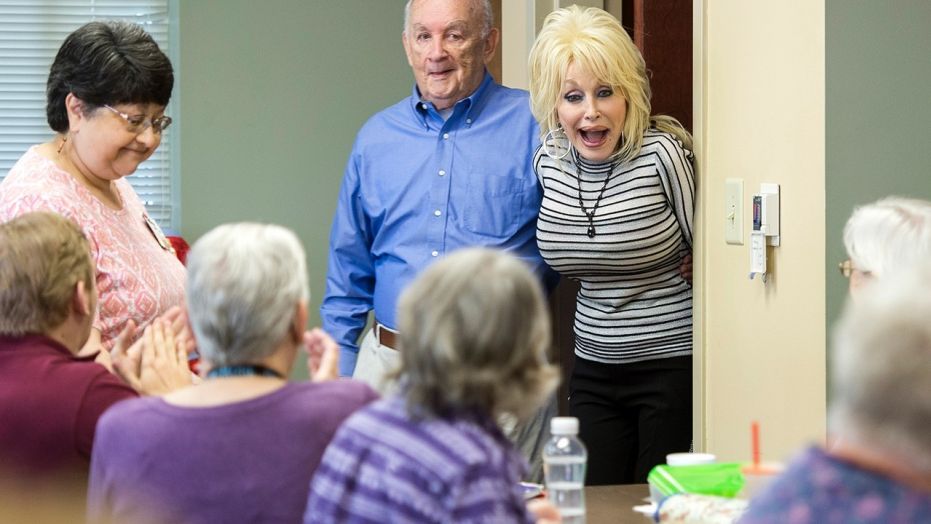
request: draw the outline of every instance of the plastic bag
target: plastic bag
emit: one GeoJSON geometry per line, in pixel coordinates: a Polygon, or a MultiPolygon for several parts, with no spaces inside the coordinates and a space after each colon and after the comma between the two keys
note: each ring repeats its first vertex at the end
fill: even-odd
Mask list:
{"type": "Polygon", "coordinates": [[[647,479],[655,499],[663,498],[672,494],[685,493],[708,495],[730,498],[735,497],[743,488],[745,480],[741,470],[741,463],[717,463],[715,464],[706,464],[679,466],[658,465],[651,470],[647,479]],[[656,493],[661,496],[655,498],[656,493]]]}

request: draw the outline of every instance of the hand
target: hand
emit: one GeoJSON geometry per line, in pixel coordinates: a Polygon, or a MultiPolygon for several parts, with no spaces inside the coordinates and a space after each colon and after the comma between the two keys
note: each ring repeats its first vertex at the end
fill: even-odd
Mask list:
{"type": "Polygon", "coordinates": [[[526,502],[527,510],[537,519],[536,524],[557,524],[562,522],[558,508],[546,498],[536,498],[526,502]]]}
{"type": "Polygon", "coordinates": [[[160,317],[170,322],[171,330],[174,335],[176,341],[184,347],[186,354],[192,353],[196,351],[196,342],[189,324],[186,310],[175,305],[160,317]]]}
{"type": "Polygon", "coordinates": [[[687,254],[682,258],[681,263],[679,270],[681,277],[685,280],[690,284],[692,283],[692,254],[687,254]]]}
{"type": "Polygon", "coordinates": [[[136,326],[134,320],[129,320],[123,330],[116,339],[110,353],[110,357],[112,361],[112,371],[127,383],[131,385],[131,381],[130,377],[138,377],[140,370],[142,349],[140,344],[132,344],[132,340],[136,337],[136,326]]]}
{"type": "Polygon", "coordinates": [[[148,395],[158,395],[167,393],[192,384],[192,376],[188,369],[187,360],[187,350],[185,344],[176,340],[174,330],[170,321],[164,318],[159,318],[146,328],[141,338],[126,351],[125,342],[121,342],[121,349],[126,356],[117,367],[120,375],[131,387],[141,394],[148,395]]]}
{"type": "MultiPolygon", "coordinates": [[[[142,345],[132,343],[137,337],[137,328],[134,320],[129,320],[124,329],[116,339],[113,347],[107,356],[105,367],[119,376],[128,384],[132,385],[130,377],[139,377],[141,372],[142,345]],[[112,366],[108,365],[112,360],[112,366]]],[[[156,320],[162,319],[168,322],[176,343],[180,345],[185,351],[185,357],[196,349],[195,341],[190,329],[186,313],[181,307],[176,306],[171,308],[156,320]]],[[[91,344],[94,339],[93,333],[85,347],[91,344]]],[[[97,332],[97,340],[99,346],[99,332],[97,332]]]]}
{"type": "Polygon", "coordinates": [[[308,356],[308,369],[309,375],[313,381],[335,380],[339,377],[338,366],[339,348],[335,341],[325,332],[319,328],[315,328],[304,333],[304,346],[308,356]]]}

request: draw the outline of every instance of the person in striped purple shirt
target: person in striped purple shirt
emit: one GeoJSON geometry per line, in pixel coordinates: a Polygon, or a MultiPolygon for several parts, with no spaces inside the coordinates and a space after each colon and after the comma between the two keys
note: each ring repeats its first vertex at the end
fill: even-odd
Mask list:
{"type": "Polygon", "coordinates": [[[496,426],[497,416],[507,413],[523,418],[531,415],[545,400],[557,383],[558,374],[544,354],[550,342],[550,326],[540,283],[527,266],[511,255],[481,247],[458,251],[432,265],[402,294],[398,307],[401,368],[397,372],[398,392],[360,410],[344,423],[325,452],[312,483],[304,523],[418,522],[423,523],[538,522],[559,521],[558,511],[545,499],[525,504],[519,484],[527,462],[496,426]]]}

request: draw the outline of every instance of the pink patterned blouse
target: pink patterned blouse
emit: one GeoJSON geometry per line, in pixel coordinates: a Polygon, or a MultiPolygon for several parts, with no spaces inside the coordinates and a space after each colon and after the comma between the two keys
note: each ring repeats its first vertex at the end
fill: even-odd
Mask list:
{"type": "Polygon", "coordinates": [[[50,211],[69,218],[81,226],[89,240],[96,269],[96,282],[99,296],[97,315],[93,326],[100,331],[104,347],[111,348],[116,338],[131,318],[141,329],[171,307],[183,304],[185,269],[175,256],[160,229],[148,216],[140,199],[125,179],[116,180],[115,187],[124,206],[120,211],[106,206],[74,178],[38,152],[35,145],[21,157],[0,185],[0,222],[4,222],[23,214],[34,211],[50,211]]]}

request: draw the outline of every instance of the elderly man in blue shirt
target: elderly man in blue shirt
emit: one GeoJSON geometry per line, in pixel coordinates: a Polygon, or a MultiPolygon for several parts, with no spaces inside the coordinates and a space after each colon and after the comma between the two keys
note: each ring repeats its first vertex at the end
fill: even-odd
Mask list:
{"type": "MultiPolygon", "coordinates": [[[[341,346],[340,373],[366,381],[381,392],[390,387],[384,380],[385,373],[397,367],[398,357],[395,344],[396,302],[402,290],[428,265],[447,253],[471,245],[504,249],[521,258],[549,285],[556,280],[536,247],[535,224],[542,196],[530,164],[539,139],[538,127],[530,111],[527,92],[498,85],[484,67],[492,58],[499,39],[488,0],[410,0],[405,8],[403,44],[416,81],[411,96],[373,116],[360,130],[347,164],[332,229],[326,291],[321,309],[322,324],[341,346]],[[370,311],[375,311],[376,325],[357,345],[370,311]]],[[[545,437],[544,421],[556,409],[552,407],[522,430],[517,443],[534,463],[538,460],[540,439],[545,437]]]]}

